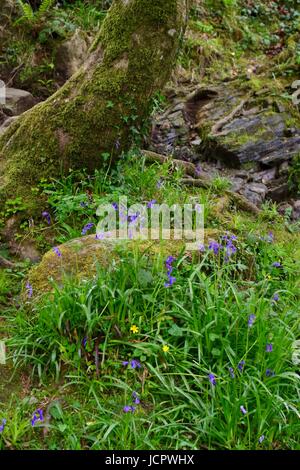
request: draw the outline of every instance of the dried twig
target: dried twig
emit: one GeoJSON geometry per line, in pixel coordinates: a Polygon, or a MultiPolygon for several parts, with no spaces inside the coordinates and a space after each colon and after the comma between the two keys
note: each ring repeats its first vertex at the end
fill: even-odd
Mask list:
{"type": "Polygon", "coordinates": [[[10,261],[6,259],[0,255],[0,266],[6,268],[14,268],[15,266],[15,264],[10,261]]]}

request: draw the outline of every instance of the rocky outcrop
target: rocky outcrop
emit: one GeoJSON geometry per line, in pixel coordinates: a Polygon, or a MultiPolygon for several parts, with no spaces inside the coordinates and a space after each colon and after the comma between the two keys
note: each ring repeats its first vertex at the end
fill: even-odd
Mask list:
{"type": "Polygon", "coordinates": [[[271,98],[269,90],[257,92],[245,92],[238,82],[227,82],[214,87],[205,87],[185,86],[175,91],[170,88],[167,92],[169,107],[154,117],[149,149],[165,155],[172,155],[176,158],[198,163],[201,170],[217,175],[227,176],[231,181],[233,190],[242,194],[258,206],[266,199],[280,201],[289,195],[288,175],[290,163],[300,151],[300,119],[296,120],[282,104],[271,98]]]}

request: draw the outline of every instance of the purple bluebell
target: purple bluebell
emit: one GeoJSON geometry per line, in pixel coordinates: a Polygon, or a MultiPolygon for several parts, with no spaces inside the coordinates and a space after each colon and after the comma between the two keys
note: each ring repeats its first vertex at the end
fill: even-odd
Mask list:
{"type": "Polygon", "coordinates": [[[203,253],[204,251],[205,253],[205,245],[204,244],[200,244],[198,247],[199,251],[203,253]]]}
{"type": "Polygon", "coordinates": [[[5,426],[7,422],[7,421],[6,419],[2,419],[2,422],[0,426],[0,432],[1,434],[4,430],[5,426]]]}
{"type": "Polygon", "coordinates": [[[195,206],[195,211],[199,213],[200,215],[202,212],[202,206],[200,204],[196,203],[195,206]]]}
{"type": "Polygon", "coordinates": [[[214,241],[211,241],[209,244],[208,248],[213,251],[215,255],[217,255],[222,247],[221,246],[218,242],[214,241]]]}
{"type": "Polygon", "coordinates": [[[133,412],[134,412],[136,408],[132,406],[128,405],[126,405],[125,407],[124,405],[123,411],[124,413],[133,412]]]}
{"type": "Polygon", "coordinates": [[[151,209],[155,205],[157,201],[156,200],[152,200],[147,203],[147,208],[151,209]]]}
{"type": "Polygon", "coordinates": [[[115,202],[113,202],[112,205],[113,208],[116,212],[118,209],[118,204],[115,202]]]}
{"type": "Polygon", "coordinates": [[[266,377],[271,377],[275,376],[275,372],[272,370],[268,368],[267,370],[266,368],[266,377]]]}
{"type": "Polygon", "coordinates": [[[157,182],[156,186],[159,190],[163,185],[163,180],[161,179],[160,178],[157,182]]]}
{"type": "Polygon", "coordinates": [[[266,346],[266,352],[272,352],[273,350],[273,345],[271,343],[267,343],[266,346]]]}
{"type": "Polygon", "coordinates": [[[140,361],[138,361],[137,359],[133,359],[129,361],[123,361],[122,365],[127,366],[130,364],[130,367],[133,369],[137,368],[141,368],[142,367],[140,361]]]}
{"type": "Polygon", "coordinates": [[[83,208],[84,208],[88,207],[88,203],[86,202],[82,202],[84,201],[80,202],[80,206],[83,208]]]}
{"type": "Polygon", "coordinates": [[[279,300],[279,294],[277,293],[275,293],[272,299],[273,302],[278,302],[279,300]]]}
{"type": "Polygon", "coordinates": [[[165,287],[169,287],[173,285],[176,281],[176,279],[175,277],[171,275],[174,268],[172,265],[172,263],[177,259],[172,256],[168,256],[168,257],[166,260],[166,266],[167,270],[168,282],[164,283],[165,287]]]}
{"type": "Polygon", "coordinates": [[[95,237],[96,240],[101,240],[105,238],[105,236],[104,232],[99,232],[101,233],[97,233],[95,237]]]}
{"type": "Polygon", "coordinates": [[[43,210],[42,215],[46,220],[49,226],[51,223],[51,218],[49,212],[45,211],[44,212],[43,210]]]}
{"type": "Polygon", "coordinates": [[[89,223],[87,224],[83,227],[81,234],[83,235],[87,235],[86,234],[94,225],[93,223],[89,223]]]}
{"type": "Polygon", "coordinates": [[[268,234],[267,239],[268,242],[270,243],[274,242],[274,236],[273,232],[270,231],[268,234]]]}
{"type": "Polygon", "coordinates": [[[31,425],[34,426],[36,422],[43,422],[44,419],[43,414],[43,410],[41,409],[39,409],[34,412],[31,422],[31,425]]]}
{"type": "Polygon", "coordinates": [[[29,282],[28,280],[26,284],[27,294],[28,298],[31,298],[33,294],[33,290],[32,286],[29,282]]]}
{"type": "Polygon", "coordinates": [[[139,403],[140,405],[140,400],[137,393],[135,392],[133,392],[132,395],[133,400],[134,404],[138,405],[139,403]]]}
{"type": "Polygon", "coordinates": [[[234,369],[231,367],[229,367],[229,371],[231,378],[235,378],[234,369]]]}
{"type": "Polygon", "coordinates": [[[87,337],[84,337],[82,343],[84,348],[86,348],[87,342],[87,337]]]}
{"type": "Polygon", "coordinates": [[[62,254],[58,247],[53,247],[53,250],[55,254],[59,257],[63,256],[62,255],[62,254]]]}
{"type": "Polygon", "coordinates": [[[252,314],[250,316],[249,314],[248,321],[248,327],[252,327],[256,319],[256,315],[252,314]]]}
{"type": "Polygon", "coordinates": [[[139,218],[140,214],[138,211],[136,214],[130,215],[129,214],[128,219],[129,225],[134,224],[137,220],[139,218]]]}
{"type": "Polygon", "coordinates": [[[274,262],[272,265],[272,266],[277,268],[281,267],[281,263],[279,262],[274,262]]]}
{"type": "Polygon", "coordinates": [[[247,413],[247,411],[243,405],[240,406],[240,410],[245,416],[247,413]]]}
{"type": "Polygon", "coordinates": [[[214,374],[210,373],[208,376],[210,383],[214,386],[216,386],[216,379],[214,374]]]}
{"type": "Polygon", "coordinates": [[[238,368],[242,373],[245,365],[245,361],[243,360],[239,362],[238,364],[238,368]]]}
{"type": "Polygon", "coordinates": [[[163,285],[166,287],[170,287],[176,282],[176,278],[174,276],[170,276],[169,274],[168,278],[168,282],[167,282],[163,285]]]}
{"type": "Polygon", "coordinates": [[[264,441],[265,437],[264,435],[261,435],[258,440],[260,444],[264,441]]]}

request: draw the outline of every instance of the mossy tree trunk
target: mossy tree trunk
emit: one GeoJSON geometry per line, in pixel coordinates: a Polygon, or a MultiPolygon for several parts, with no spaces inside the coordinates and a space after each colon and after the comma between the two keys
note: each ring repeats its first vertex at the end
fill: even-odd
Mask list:
{"type": "Polygon", "coordinates": [[[132,141],[133,131],[141,126],[148,114],[152,97],[169,79],[186,22],[189,0],[115,0],[90,51],[90,56],[82,68],[59,90],[46,101],[26,112],[11,125],[0,138],[0,198],[4,201],[9,197],[21,196],[32,210],[36,205],[31,190],[42,178],[57,177],[69,169],[86,168],[90,171],[102,165],[104,153],[110,153],[114,159],[124,150],[128,149],[132,141]]]}

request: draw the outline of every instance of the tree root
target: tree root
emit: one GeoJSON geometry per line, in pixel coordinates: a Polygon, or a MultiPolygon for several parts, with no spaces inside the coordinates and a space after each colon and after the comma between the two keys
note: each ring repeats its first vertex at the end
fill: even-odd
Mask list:
{"type": "Polygon", "coordinates": [[[15,264],[6,259],[0,255],[0,267],[9,268],[14,268],[15,266],[15,264]]]}

